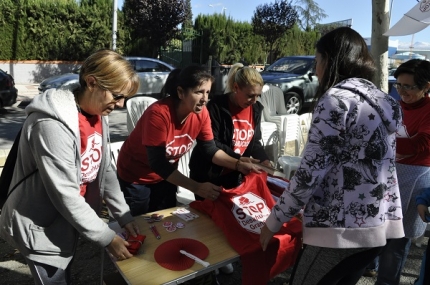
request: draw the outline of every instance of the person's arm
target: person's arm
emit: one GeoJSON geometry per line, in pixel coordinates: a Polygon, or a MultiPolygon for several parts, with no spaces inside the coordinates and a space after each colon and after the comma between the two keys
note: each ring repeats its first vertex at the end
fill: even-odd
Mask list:
{"type": "MultiPolygon", "coordinates": [[[[222,150],[230,156],[238,159],[242,156],[235,152],[230,146],[232,142],[225,142],[223,138],[225,134],[226,129],[221,129],[221,125],[224,125],[222,113],[220,100],[214,99],[209,102],[207,106],[208,111],[210,116],[211,127],[215,144],[217,148],[222,150]]],[[[228,124],[232,124],[232,122],[228,122],[228,124]]]]}
{"type": "Polygon", "coordinates": [[[76,148],[75,139],[68,128],[61,123],[55,120],[45,120],[34,125],[29,136],[29,145],[34,155],[37,167],[48,197],[59,213],[70,224],[85,238],[103,247],[109,245],[114,238],[115,234],[90,206],[80,194],[80,189],[77,175],[80,171],[80,166],[76,159],[76,148]]]}
{"type": "Polygon", "coordinates": [[[249,158],[244,157],[236,158],[230,156],[222,150],[217,148],[213,140],[207,141],[203,141],[197,140],[197,145],[206,157],[212,157],[212,162],[220,166],[238,171],[246,175],[251,172],[260,173],[262,169],[255,164],[260,160],[249,158]]]}
{"type": "Polygon", "coordinates": [[[221,188],[211,183],[199,183],[189,178],[178,171],[172,164],[168,162],[165,155],[166,151],[164,147],[146,146],[148,155],[149,164],[151,169],[167,181],[175,185],[185,188],[198,195],[204,198],[214,200],[220,195],[221,188]]]}
{"type": "Polygon", "coordinates": [[[426,223],[430,223],[429,222],[426,218],[426,216],[430,216],[430,214],[428,208],[430,204],[430,189],[425,189],[421,194],[416,197],[416,201],[415,201],[417,206],[417,210],[421,219],[426,223]]]}

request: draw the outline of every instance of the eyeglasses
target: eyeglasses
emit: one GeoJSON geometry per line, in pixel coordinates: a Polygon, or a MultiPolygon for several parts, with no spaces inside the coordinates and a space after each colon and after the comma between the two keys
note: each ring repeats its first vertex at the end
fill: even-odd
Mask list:
{"type": "Polygon", "coordinates": [[[116,94],[111,91],[108,89],[102,86],[97,82],[96,81],[97,86],[101,89],[107,92],[111,93],[111,94],[113,98],[112,102],[116,102],[114,103],[121,101],[119,100],[125,99],[125,96],[121,94],[116,94]]]}
{"type": "Polygon", "coordinates": [[[117,102],[125,98],[125,96],[121,94],[115,94],[110,91],[108,91],[112,94],[113,100],[113,101],[117,102]]]}
{"type": "Polygon", "coordinates": [[[410,91],[415,89],[419,86],[415,85],[412,86],[408,85],[403,85],[399,83],[394,83],[393,85],[397,90],[401,90],[410,91]]]}

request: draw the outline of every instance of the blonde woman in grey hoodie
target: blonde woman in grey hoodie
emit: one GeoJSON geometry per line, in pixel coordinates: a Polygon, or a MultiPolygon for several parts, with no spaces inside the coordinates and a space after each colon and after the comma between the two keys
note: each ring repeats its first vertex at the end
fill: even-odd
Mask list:
{"type": "Polygon", "coordinates": [[[108,125],[104,117],[118,107],[123,107],[124,98],[132,95],[137,91],[139,83],[137,75],[127,60],[115,52],[108,50],[101,50],[88,57],[82,65],[79,77],[79,84],[70,85],[60,89],[49,89],[43,94],[36,97],[26,109],[27,118],[22,129],[15,169],[10,188],[18,185],[10,195],[4,206],[0,217],[1,235],[5,240],[20,251],[26,259],[36,284],[70,284],[70,270],[79,235],[106,248],[118,259],[125,259],[132,256],[125,247],[129,244],[114,233],[98,215],[104,200],[113,216],[133,237],[139,232],[120,189],[115,171],[111,168],[108,141],[108,125]],[[18,182],[32,172],[22,183],[18,182]]]}

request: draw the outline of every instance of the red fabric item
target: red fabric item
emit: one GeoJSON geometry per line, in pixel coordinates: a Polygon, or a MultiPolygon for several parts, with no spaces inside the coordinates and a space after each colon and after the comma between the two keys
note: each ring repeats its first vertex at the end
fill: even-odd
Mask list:
{"type": "Polygon", "coordinates": [[[173,100],[170,96],[154,103],[146,109],[127,139],[124,143],[118,156],[117,169],[120,178],[130,183],[145,184],[153,184],[164,180],[150,168],[147,153],[146,146],[162,146],[166,148],[166,158],[172,164],[177,164],[179,160],[184,154],[190,150],[193,144],[196,139],[207,141],[213,140],[213,136],[209,114],[207,108],[203,107],[202,111],[198,114],[191,112],[183,123],[178,121],[173,100]]]}
{"type": "Polygon", "coordinates": [[[280,231],[275,235],[265,252],[263,252],[259,241],[261,229],[271,210],[275,203],[266,184],[267,177],[267,173],[253,174],[245,176],[243,183],[236,188],[222,191],[221,195],[214,201],[207,200],[201,201],[194,201],[189,205],[193,208],[209,215],[217,226],[221,228],[230,244],[240,255],[243,267],[242,278],[242,284],[266,284],[269,280],[290,267],[294,264],[299,251],[301,247],[302,225],[300,221],[295,218],[288,223],[284,224],[280,231]]]}
{"type": "Polygon", "coordinates": [[[183,238],[180,238],[167,241],[158,246],[154,253],[154,258],[159,265],[167,269],[174,271],[179,271],[187,269],[193,266],[195,262],[194,260],[180,253],[180,250],[184,250],[189,253],[203,260],[209,255],[209,250],[206,245],[199,241],[193,239],[183,238]]]}
{"type": "Polygon", "coordinates": [[[146,235],[138,235],[135,237],[134,237],[131,235],[130,234],[127,240],[127,241],[129,244],[129,246],[127,246],[128,251],[132,254],[135,255],[140,248],[144,241],[146,237],[146,235]]]}

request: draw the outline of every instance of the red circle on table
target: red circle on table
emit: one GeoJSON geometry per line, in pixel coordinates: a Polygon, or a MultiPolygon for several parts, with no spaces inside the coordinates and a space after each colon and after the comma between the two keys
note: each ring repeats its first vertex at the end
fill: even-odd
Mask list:
{"type": "Polygon", "coordinates": [[[194,260],[180,253],[180,250],[184,250],[189,253],[194,255],[203,260],[209,255],[209,250],[206,245],[199,241],[192,239],[184,238],[172,239],[174,240],[167,241],[158,246],[154,253],[154,258],[159,265],[167,269],[174,271],[178,271],[185,270],[193,266],[195,262],[194,260]]]}

